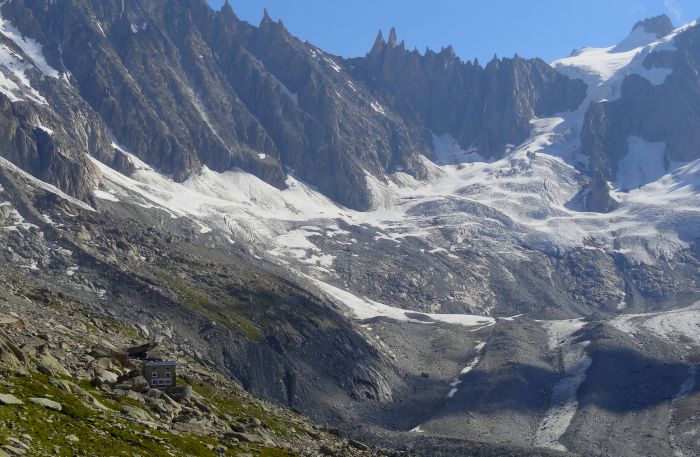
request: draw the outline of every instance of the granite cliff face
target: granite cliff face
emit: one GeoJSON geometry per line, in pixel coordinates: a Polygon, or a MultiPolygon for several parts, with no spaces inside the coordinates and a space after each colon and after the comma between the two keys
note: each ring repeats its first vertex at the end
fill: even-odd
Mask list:
{"type": "Polygon", "coordinates": [[[335,58],[291,36],[281,23],[275,23],[266,15],[258,29],[238,20],[228,4],[221,12],[213,12],[204,0],[171,3],[155,2],[21,1],[4,4],[3,13],[22,33],[42,43],[48,63],[70,77],[70,84],[99,116],[117,142],[144,161],[180,180],[204,166],[219,172],[239,167],[282,189],[288,172],[313,184],[340,203],[363,210],[371,207],[371,199],[365,183],[366,172],[380,177],[390,167],[401,166],[419,175],[425,175],[416,155],[421,144],[398,116],[385,112],[369,93],[354,88],[335,58]]]}
{"type": "Polygon", "coordinates": [[[352,61],[356,67],[355,75],[391,102],[391,108],[409,119],[418,119],[423,129],[439,136],[448,134],[455,138],[462,149],[472,151],[487,159],[501,158],[507,149],[519,144],[530,135],[532,119],[576,109],[585,98],[586,86],[581,80],[572,80],[558,73],[541,59],[524,59],[519,57],[500,59],[495,58],[483,68],[478,61],[464,62],[457,57],[450,46],[437,53],[427,49],[423,56],[416,50],[408,51],[403,42],[397,44],[396,30],[392,29],[387,42],[380,33],[372,49],[365,58],[352,61]]]}
{"type": "MultiPolygon", "coordinates": [[[[574,109],[583,98],[584,85],[558,74],[540,60],[508,59],[491,61],[484,69],[475,63],[463,63],[449,50],[419,56],[396,44],[394,31],[388,44],[379,40],[367,58],[344,61],[292,36],[281,22],[274,22],[266,13],[258,28],[239,20],[228,3],[219,13],[211,10],[204,0],[169,3],[74,0],[56,3],[46,0],[21,0],[3,4],[3,14],[22,34],[40,42],[48,64],[66,77],[55,84],[81,98],[92,111],[85,117],[100,125],[89,129],[102,132],[99,144],[90,144],[89,152],[111,166],[115,157],[105,131],[111,132],[112,139],[147,163],[181,181],[204,165],[217,172],[241,168],[282,189],[288,173],[309,183],[340,204],[357,209],[369,209],[374,203],[365,178],[368,173],[383,182],[386,174],[400,169],[422,180],[428,174],[419,154],[431,155],[433,135],[452,134],[465,149],[473,146],[485,157],[499,157],[508,145],[518,144],[529,134],[531,117],[574,109]]],[[[61,187],[82,199],[88,195],[84,184],[61,187]]],[[[70,181],[84,182],[88,177],[72,176],[70,181]]]]}

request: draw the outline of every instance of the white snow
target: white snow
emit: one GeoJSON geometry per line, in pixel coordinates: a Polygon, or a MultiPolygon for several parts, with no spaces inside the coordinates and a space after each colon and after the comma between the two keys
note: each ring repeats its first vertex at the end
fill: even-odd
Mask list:
{"type": "Polygon", "coordinates": [[[138,26],[135,24],[131,23],[130,26],[132,33],[137,34],[139,30],[138,26]]]}
{"type": "Polygon", "coordinates": [[[618,317],[608,322],[614,327],[621,331],[634,336],[644,333],[654,335],[669,342],[683,347],[690,344],[700,348],[700,301],[686,308],[661,313],[639,314],[629,314],[618,317]]]}
{"type": "Polygon", "coordinates": [[[312,236],[318,236],[320,229],[316,228],[302,227],[299,229],[291,230],[275,238],[277,247],[269,251],[273,256],[279,257],[283,257],[287,252],[298,260],[303,263],[321,268],[326,270],[331,267],[335,258],[334,256],[322,253],[308,238],[312,236]]]}
{"type": "Polygon", "coordinates": [[[475,357],[466,367],[461,370],[460,374],[465,375],[472,371],[478,364],[480,360],[480,356],[481,353],[485,347],[486,343],[484,342],[480,342],[474,347],[473,351],[480,355],[479,356],[475,357]]]}
{"type": "Polygon", "coordinates": [[[482,162],[486,159],[479,155],[476,149],[463,150],[455,139],[450,134],[446,133],[439,136],[434,134],[432,135],[434,150],[437,159],[437,163],[441,165],[445,165],[475,162],[482,162]]]}
{"type": "Polygon", "coordinates": [[[638,48],[646,46],[658,40],[655,34],[646,31],[643,26],[636,26],[630,34],[613,48],[613,51],[617,53],[621,53],[637,49],[638,48]]]}
{"type": "Polygon", "coordinates": [[[650,143],[636,136],[629,136],[628,141],[629,153],[619,162],[617,175],[615,185],[616,189],[634,189],[657,180],[666,174],[665,155],[666,146],[664,142],[658,143],[650,143]]]}
{"type": "Polygon", "coordinates": [[[47,63],[44,56],[42,45],[30,38],[24,37],[21,34],[10,22],[0,16],[0,33],[17,45],[22,51],[32,62],[35,66],[41,70],[44,74],[53,78],[60,78],[61,74],[47,63]]]}
{"type": "Polygon", "coordinates": [[[323,60],[327,62],[335,72],[339,72],[342,70],[340,66],[331,59],[325,56],[324,55],[323,60]]]}
{"type": "Polygon", "coordinates": [[[96,24],[98,29],[103,36],[106,37],[106,34],[101,23],[101,22],[96,20],[96,24]]]}
{"type": "Polygon", "coordinates": [[[471,328],[481,328],[490,326],[495,324],[495,320],[489,317],[461,314],[440,314],[415,312],[385,305],[369,299],[356,296],[349,292],[318,280],[313,281],[326,293],[333,298],[347,306],[352,312],[354,317],[359,320],[364,320],[379,317],[384,317],[399,321],[423,324],[431,324],[435,322],[441,322],[460,325],[471,328]]]}
{"type": "Polygon", "coordinates": [[[541,321],[547,329],[549,337],[549,341],[548,341],[550,349],[556,349],[567,342],[573,334],[585,326],[587,324],[581,319],[572,319],[568,320],[563,320],[541,321]]]}
{"type": "Polygon", "coordinates": [[[22,100],[26,98],[38,104],[47,104],[46,100],[41,96],[37,90],[33,88],[27,76],[27,71],[34,66],[23,59],[24,58],[14,50],[4,44],[0,44],[0,85],[0,90],[13,102],[22,100]]]}
{"type": "Polygon", "coordinates": [[[386,115],[386,113],[384,109],[378,102],[374,101],[370,103],[371,108],[376,112],[382,114],[382,115],[386,115]]]}
{"type": "MultiPolygon", "coordinates": [[[[448,260],[460,256],[460,249],[473,245],[510,258],[525,258],[529,249],[557,255],[573,248],[596,246],[625,255],[630,262],[653,264],[659,257],[672,255],[700,235],[700,197],[694,189],[700,186],[700,160],[687,164],[674,164],[668,171],[659,166],[663,146],[629,137],[630,153],[624,159],[613,191],[620,208],[607,214],[587,213],[576,200],[586,179],[574,164],[586,160],[580,154],[580,131],[586,106],[577,111],[531,121],[531,137],[509,150],[502,159],[486,163],[472,150],[463,151],[450,135],[433,136],[438,165],[421,157],[430,177],[422,182],[400,171],[382,176],[366,173],[366,184],[372,196],[372,211],[358,212],[335,204],[312,187],[296,179],[292,170],[285,190],[279,190],[240,170],[218,173],[204,168],[182,184],[162,175],[133,156],[129,156],[138,170],[129,178],[94,160],[103,175],[100,197],[166,212],[171,218],[188,218],[230,239],[251,246],[252,254],[285,267],[298,267],[301,273],[335,284],[343,284],[332,268],[335,253],[324,251],[328,243],[343,244],[354,258],[354,245],[365,243],[359,236],[326,236],[324,228],[340,226],[372,230],[375,241],[389,240],[398,246],[411,236],[425,242],[422,250],[448,260]],[[630,192],[619,192],[628,186],[630,192]]],[[[359,320],[379,316],[411,321],[404,311],[337,288],[328,293],[347,303],[359,320]]],[[[603,82],[604,67],[593,75],[606,93],[617,76],[607,75],[610,79],[603,82]]],[[[669,49],[672,39],[655,41],[654,49],[669,49]]],[[[372,101],[371,108],[380,113],[385,109],[372,101]]],[[[471,326],[477,317],[469,316],[466,323],[471,326]]],[[[450,320],[449,315],[437,315],[441,321],[450,320]]]]}
{"type": "Polygon", "coordinates": [[[7,201],[3,202],[0,202],[0,207],[10,207],[10,217],[9,224],[0,227],[5,231],[13,231],[17,232],[22,231],[28,231],[33,229],[38,231],[39,227],[31,223],[27,222],[17,209],[13,208],[11,202],[7,201]]]}
{"type": "Polygon", "coordinates": [[[51,136],[54,135],[54,130],[47,127],[41,124],[37,124],[36,127],[42,130],[51,136]]]}
{"type": "Polygon", "coordinates": [[[36,69],[45,75],[54,78],[63,78],[62,74],[48,64],[44,56],[42,45],[33,39],[22,36],[15,26],[0,16],[0,33],[7,41],[0,44],[0,92],[4,93],[13,102],[27,99],[39,104],[47,104],[43,96],[31,85],[28,74],[29,69],[36,69]]]}
{"type": "Polygon", "coordinates": [[[472,354],[475,354],[472,359],[466,367],[462,369],[459,375],[449,384],[451,388],[446,396],[446,400],[454,397],[458,391],[458,386],[464,382],[464,377],[469,373],[477,366],[480,361],[481,356],[482,352],[485,347],[486,343],[484,342],[479,342],[471,351],[472,354]]]}
{"type": "Polygon", "coordinates": [[[672,33],[665,37],[658,39],[653,35],[649,34],[638,28],[629,36],[618,45],[605,48],[584,48],[577,51],[569,57],[555,61],[552,65],[559,71],[570,77],[581,79],[589,86],[589,98],[596,101],[605,100],[612,100],[619,97],[622,80],[628,75],[637,74],[645,78],[655,85],[662,84],[672,70],[665,68],[646,68],[643,64],[650,53],[665,50],[675,50],[673,43],[677,35],[697,24],[693,22],[687,25],[677,29],[672,33]]]}
{"type": "Polygon", "coordinates": [[[94,192],[95,197],[100,199],[102,200],[114,202],[119,202],[120,200],[111,193],[97,189],[94,192]]]}

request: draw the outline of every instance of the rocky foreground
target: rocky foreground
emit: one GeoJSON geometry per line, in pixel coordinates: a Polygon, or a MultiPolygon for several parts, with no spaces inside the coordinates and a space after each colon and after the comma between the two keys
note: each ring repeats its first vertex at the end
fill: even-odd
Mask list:
{"type": "Polygon", "coordinates": [[[0,456],[42,455],[111,455],[291,456],[340,455],[344,456],[403,455],[402,453],[374,451],[364,444],[341,437],[338,432],[315,425],[298,414],[254,399],[235,383],[207,367],[207,360],[188,357],[177,342],[161,338],[157,346],[166,356],[178,360],[178,384],[192,387],[176,399],[159,390],[151,389],[141,374],[139,362],[126,357],[151,336],[146,328],[127,324],[109,316],[90,311],[81,303],[42,288],[36,288],[7,277],[4,271],[0,276],[1,289],[0,296],[0,456]]]}

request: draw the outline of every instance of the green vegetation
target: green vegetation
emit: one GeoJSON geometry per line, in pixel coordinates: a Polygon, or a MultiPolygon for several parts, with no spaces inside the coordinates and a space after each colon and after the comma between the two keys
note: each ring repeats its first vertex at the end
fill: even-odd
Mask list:
{"type": "MultiPolygon", "coordinates": [[[[213,438],[190,435],[176,435],[148,428],[138,423],[120,418],[117,413],[126,402],[118,402],[99,396],[96,390],[83,381],[79,386],[94,395],[100,403],[107,407],[107,411],[99,411],[86,405],[76,396],[53,385],[46,376],[36,373],[29,375],[12,373],[0,378],[0,393],[11,393],[24,401],[24,405],[0,406],[0,443],[5,443],[8,437],[20,438],[24,434],[31,436],[32,453],[62,456],[135,456],[142,455],[161,457],[182,456],[220,456],[216,449],[217,441],[213,438]],[[31,397],[44,397],[60,403],[63,408],[59,413],[28,401],[31,397]],[[79,439],[75,442],[73,436],[79,439]]],[[[296,455],[279,449],[253,446],[245,447],[224,442],[228,449],[225,454],[235,456],[242,450],[254,456],[269,457],[290,457],[296,455]]],[[[216,396],[217,406],[228,413],[243,412],[240,401],[233,397],[216,396]]]]}
{"type": "Polygon", "coordinates": [[[262,331],[248,318],[231,298],[226,296],[218,296],[217,299],[223,305],[217,305],[210,297],[199,289],[190,286],[181,278],[162,272],[158,275],[173,291],[184,305],[197,312],[230,329],[239,333],[252,341],[262,341],[264,338],[262,331]]]}
{"type": "Polygon", "coordinates": [[[230,394],[225,391],[210,385],[204,384],[194,385],[192,386],[195,392],[204,397],[218,410],[220,416],[225,417],[251,417],[260,420],[262,424],[279,435],[289,437],[305,434],[304,430],[289,424],[267,413],[257,405],[245,401],[240,397],[230,394]]]}

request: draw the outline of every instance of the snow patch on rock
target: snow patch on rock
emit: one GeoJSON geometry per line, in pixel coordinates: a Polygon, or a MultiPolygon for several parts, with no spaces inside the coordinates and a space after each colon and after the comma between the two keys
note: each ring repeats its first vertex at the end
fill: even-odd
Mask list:
{"type": "Polygon", "coordinates": [[[636,189],[646,184],[657,180],[666,174],[666,161],[665,154],[666,146],[665,142],[655,143],[648,142],[641,138],[636,136],[630,136],[627,141],[629,150],[625,157],[619,162],[617,174],[614,185],[616,189],[636,189]]]}

